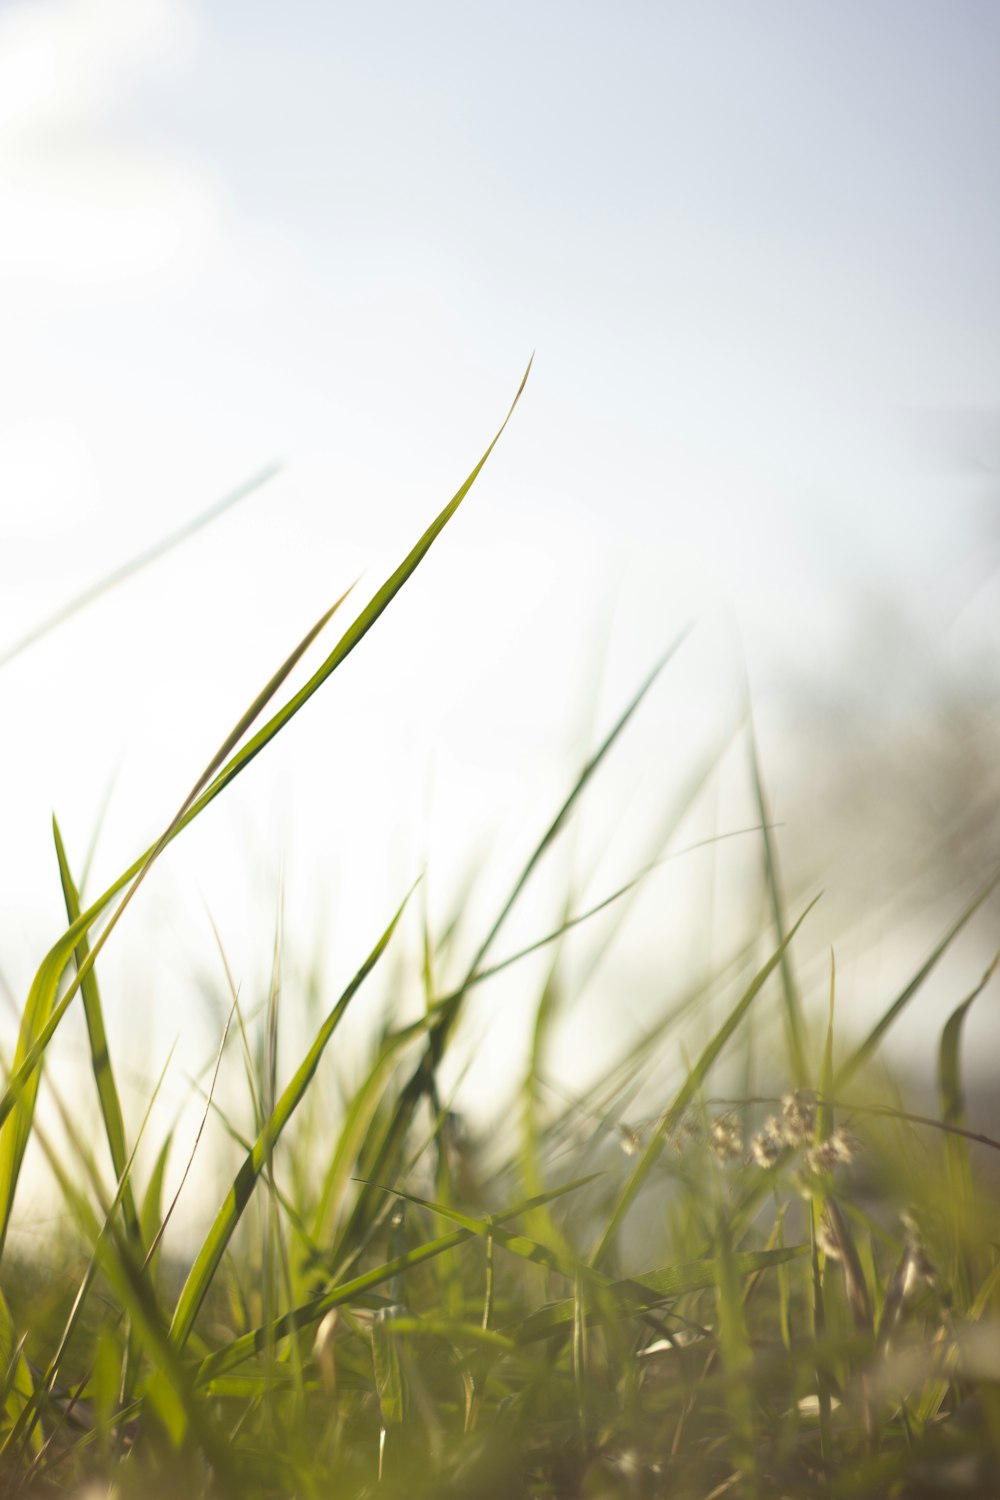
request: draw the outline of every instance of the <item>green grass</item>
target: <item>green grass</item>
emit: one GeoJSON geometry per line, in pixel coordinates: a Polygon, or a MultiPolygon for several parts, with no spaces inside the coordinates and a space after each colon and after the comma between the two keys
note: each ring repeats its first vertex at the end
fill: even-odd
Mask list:
{"type": "MultiPolygon", "coordinates": [[[[812,995],[796,975],[795,940],[811,909],[785,898],[753,731],[744,725],[767,930],[733,938],[730,960],[708,979],[675,991],[640,1039],[588,1083],[586,1097],[567,1097],[546,1074],[555,1013],[567,1005],[559,961],[563,937],[601,911],[622,917],[643,874],[517,953],[497,954],[511,911],[530,902],[533,878],[684,637],[663,656],[586,762],[460,971],[453,960],[454,930],[426,932],[419,966],[426,1003],[418,1020],[387,1020],[335,1116],[314,1085],[348,1008],[389,952],[405,962],[398,926],[410,899],[358,948],[356,974],[341,994],[322,996],[315,1034],[293,1069],[278,1068],[280,947],[268,1003],[249,1021],[236,1001],[223,1047],[241,1042],[253,1133],[245,1136],[206,1083],[205,1115],[219,1115],[240,1160],[199,1244],[182,1264],[161,1242],[181,1196],[163,1197],[173,1133],[149,1142],[123,1109],[98,983],[99,956],[161,853],[266,747],[376,624],[469,493],[500,432],[469,477],[296,693],[279,702],[289,673],[351,600],[342,597],[286,659],[212,757],[157,842],[84,908],[57,824],[53,834],[68,926],[37,969],[0,1100],[0,1482],[7,1495],[106,1493],[141,1496],[629,1497],[987,1495],[1000,1492],[1000,1214],[987,1167],[999,1145],[966,1130],[961,1028],[993,970],[955,1007],[940,1037],[940,1118],[914,1114],[872,1073],[881,1042],[997,883],[988,881],[858,1040],[838,1033],[834,966],[826,994],[812,995]],[[538,998],[530,1059],[504,1133],[486,1143],[469,1137],[448,1101],[469,993],[540,949],[552,955],[538,998]],[[71,1005],[83,1008],[103,1141],[98,1151],[63,1103],[59,1138],[35,1108],[46,1051],[71,1005]],[[8,1232],[30,1142],[44,1154],[74,1231],[54,1246],[48,1275],[21,1259],[8,1232]],[[746,1064],[770,1015],[784,1039],[755,1073],[776,1096],[713,1100],[718,1070],[746,1064]]],[[[664,826],[661,856],[713,771],[706,763],[664,826]]]]}

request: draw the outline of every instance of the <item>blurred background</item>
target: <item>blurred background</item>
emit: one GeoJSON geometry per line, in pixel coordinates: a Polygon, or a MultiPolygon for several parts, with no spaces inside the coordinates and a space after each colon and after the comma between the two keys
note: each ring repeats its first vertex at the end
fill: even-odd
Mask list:
{"type": "MultiPolygon", "coordinates": [[[[843,1026],[861,1028],[883,1010],[997,861],[1000,603],[1000,202],[996,174],[1000,10],[988,0],[594,3],[263,5],[247,0],[7,0],[0,9],[0,635],[4,775],[0,781],[0,946],[6,1055],[32,974],[65,925],[49,824],[54,809],[78,873],[96,836],[87,889],[96,895],[158,834],[239,714],[315,618],[360,574],[357,599],[370,595],[458,486],[501,422],[532,350],[537,358],[520,408],[464,507],[376,629],[282,737],[170,851],[108,946],[103,969],[108,1020],[140,1103],[178,1035],[181,1076],[213,1053],[227,1003],[213,920],[249,1010],[265,996],[281,906],[287,1017],[301,1016],[310,983],[349,977],[416,876],[425,875],[402,951],[418,954],[422,908],[435,932],[461,907],[457,973],[586,757],[677,633],[694,626],[591,789],[581,816],[497,944],[496,959],[615,889],[656,856],[685,790],[711,769],[667,849],[733,833],[648,875],[609,956],[566,1018],[554,1067],[582,1088],[591,1060],[647,1017],[687,975],[710,972],[769,924],[749,764],[745,706],[749,700],[791,916],[824,890],[795,950],[806,1001],[824,1005],[833,944],[843,1026]],[[49,612],[277,459],[282,472],[176,550],[26,649],[10,652],[49,612]]],[[[497,1097],[506,1068],[520,1066],[544,957],[483,988],[470,1021],[472,1100],[497,1097]]],[[[942,1019],[973,984],[996,946],[996,904],[986,906],[891,1042],[915,1070],[928,1070],[942,1019]]],[[[419,1004],[418,964],[401,962],[356,1018],[362,1032],[392,1002],[419,1004]]],[[[997,996],[990,992],[968,1021],[972,1059],[986,1057],[997,996]]],[[[587,965],[609,932],[607,916],[573,937],[566,962],[587,965]]],[[[71,1018],[58,1048],[68,1081],[87,1065],[71,1018]]]]}

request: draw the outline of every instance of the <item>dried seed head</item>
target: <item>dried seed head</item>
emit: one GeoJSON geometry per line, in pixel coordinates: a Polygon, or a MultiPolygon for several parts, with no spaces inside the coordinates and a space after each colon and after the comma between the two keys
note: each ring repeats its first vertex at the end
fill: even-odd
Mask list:
{"type": "Polygon", "coordinates": [[[624,1154],[629,1157],[637,1155],[642,1146],[642,1136],[639,1130],[623,1124],[619,1125],[619,1145],[624,1154]]]}
{"type": "Polygon", "coordinates": [[[773,1115],[767,1121],[762,1129],[751,1139],[751,1152],[756,1163],[763,1169],[771,1168],[778,1159],[783,1146],[780,1122],[773,1115]]]}
{"type": "Polygon", "coordinates": [[[854,1155],[854,1147],[846,1133],[838,1129],[829,1138],[810,1147],[806,1153],[805,1160],[807,1169],[814,1174],[828,1173],[833,1171],[836,1167],[851,1161],[854,1155]]]}
{"type": "Polygon", "coordinates": [[[739,1157],[743,1149],[742,1129],[739,1119],[732,1115],[725,1115],[716,1118],[711,1125],[709,1137],[709,1148],[720,1161],[730,1161],[739,1157]]]}
{"type": "Polygon", "coordinates": [[[835,1155],[836,1163],[840,1165],[849,1165],[858,1154],[859,1142],[844,1126],[837,1126],[830,1138],[829,1143],[835,1155]]]}
{"type": "Polygon", "coordinates": [[[810,1097],[803,1091],[798,1090],[782,1097],[782,1119],[781,1126],[782,1136],[786,1144],[792,1146],[800,1145],[813,1134],[815,1127],[815,1109],[810,1097]]]}

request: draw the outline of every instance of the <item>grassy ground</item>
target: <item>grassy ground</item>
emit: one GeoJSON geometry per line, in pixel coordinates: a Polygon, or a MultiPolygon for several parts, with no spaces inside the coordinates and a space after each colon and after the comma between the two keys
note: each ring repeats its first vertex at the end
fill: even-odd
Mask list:
{"type": "MultiPolygon", "coordinates": [[[[837,1035],[835,972],[821,1019],[805,1011],[794,976],[795,935],[807,911],[785,913],[760,776],[756,780],[769,925],[718,974],[676,998],[627,1054],[613,1059],[582,1100],[560,1093],[546,1076],[547,1048],[560,995],[559,937],[587,914],[576,912],[544,944],[553,961],[538,999],[531,1057],[507,1130],[486,1143],[469,1136],[444,1090],[469,993],[519,957],[495,957],[505,921],[654,679],[650,677],[581,772],[463,972],[455,973],[450,934],[427,935],[422,964],[426,1009],[417,1021],[385,1023],[354,1091],[334,1118],[316,1096],[316,1073],[350,1003],[394,942],[395,913],[340,996],[331,996],[312,1042],[290,1074],[277,1066],[277,990],[255,1024],[233,1003],[230,1041],[242,1048],[253,1129],[246,1137],[224,1116],[241,1162],[201,1244],[182,1265],[160,1245],[174,1206],[162,1191],[171,1137],[155,1143],[153,1171],[134,1168],[137,1139],[127,1134],[98,991],[98,955],[162,851],[259,754],[377,621],[463,500],[482,462],[398,569],[353,621],[303,688],[277,708],[286,677],[346,599],[294,651],[212,759],[158,842],[84,910],[57,829],[55,835],[69,927],[38,968],[0,1101],[0,1479],[7,1495],[103,1493],[143,1496],[692,1496],[984,1496],[1000,1492],[1000,1214],[984,1165],[999,1147],[965,1130],[961,1059],[962,1023],[990,975],[955,1008],[940,1035],[938,1115],[917,1117],[872,1080],[871,1061],[936,961],[993,888],[985,887],[859,1041],[837,1035]],[[66,1110],[58,1150],[34,1106],[46,1049],[71,1004],[84,1008],[104,1138],[99,1153],[66,1110]],[[43,1150],[75,1228],[51,1276],[18,1259],[8,1228],[29,1140],[43,1150]],[[713,1098],[721,1067],[731,1079],[764,1017],[778,1013],[783,1046],[770,1048],[754,1097],[713,1098]],[[678,1036],[709,998],[722,1022],[689,1053],[678,1036]]],[[[625,909],[628,888],[601,906],[625,909]]]]}

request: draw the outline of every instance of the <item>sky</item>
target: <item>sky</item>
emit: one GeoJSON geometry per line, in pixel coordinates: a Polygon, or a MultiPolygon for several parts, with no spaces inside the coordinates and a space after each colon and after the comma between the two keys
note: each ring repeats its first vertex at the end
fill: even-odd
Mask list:
{"type": "MultiPolygon", "coordinates": [[[[426,564],[338,677],[168,860],[107,953],[123,1013],[165,1049],[178,1028],[208,1049],[216,1016],[178,998],[215,965],[209,913],[249,988],[268,964],[281,882],[287,929],[348,974],[420,871],[439,920],[487,848],[501,884],[517,867],[581,758],[681,629],[696,628],[643,709],[576,848],[595,898],[634,872],[648,830],[701,755],[731,728],[747,672],[777,807],[814,752],[806,732],[789,754],[779,734],[789,684],[838,702],[836,684],[867,682],[882,608],[917,623],[916,646],[945,676],[989,657],[997,643],[997,409],[1000,404],[1000,197],[996,185],[1000,11],[988,0],[562,3],[318,5],[182,0],[32,0],[0,8],[0,650],[81,589],[277,458],[282,474],[182,548],[19,656],[0,672],[5,741],[0,807],[0,967],[15,1003],[61,923],[49,821],[55,809],[78,867],[101,820],[92,879],[102,887],[161,830],[232,723],[314,619],[359,575],[358,600],[371,593],[461,482],[498,428],[533,352],[529,384],[498,449],[426,564]]],[[[746,878],[733,840],[733,865],[678,876],[678,901],[746,878]]],[[[736,830],[746,811],[725,788],[689,835],[736,830]]],[[[899,954],[865,972],[873,996],[895,980],[899,954]]],[[[879,710],[907,685],[897,672],[870,687],[879,710]]],[[[653,904],[646,939],[685,924],[653,904]]]]}

